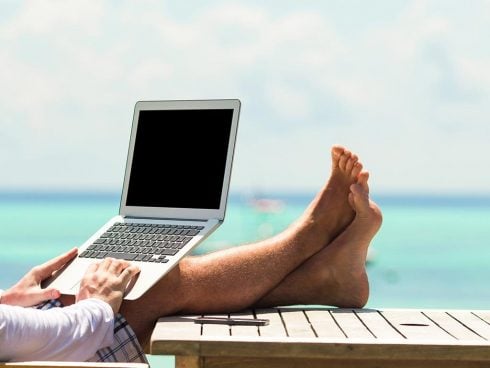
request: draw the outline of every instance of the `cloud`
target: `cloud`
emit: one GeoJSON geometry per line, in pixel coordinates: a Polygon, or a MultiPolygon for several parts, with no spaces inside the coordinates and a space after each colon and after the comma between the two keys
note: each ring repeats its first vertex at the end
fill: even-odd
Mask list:
{"type": "Polygon", "coordinates": [[[489,106],[486,102],[490,87],[488,34],[485,4],[473,3],[461,12],[459,6],[439,9],[431,2],[386,3],[386,15],[381,4],[366,17],[328,3],[289,6],[216,1],[206,7],[196,6],[192,12],[171,8],[169,3],[154,1],[131,2],[93,1],[26,1],[17,4],[0,22],[0,84],[0,109],[3,131],[0,135],[0,161],[5,173],[1,187],[84,188],[120,188],[134,101],[145,99],[240,97],[243,103],[238,149],[233,182],[236,188],[314,189],[324,179],[325,151],[334,142],[345,143],[360,151],[374,173],[372,180],[383,190],[484,190],[490,186],[490,177],[482,172],[470,182],[476,168],[488,166],[490,158],[487,146],[489,106]],[[467,164],[466,158],[451,146],[478,152],[478,158],[467,164]],[[296,173],[292,181],[287,168],[289,164],[296,173]],[[441,183],[441,172],[450,177],[441,183]]]}

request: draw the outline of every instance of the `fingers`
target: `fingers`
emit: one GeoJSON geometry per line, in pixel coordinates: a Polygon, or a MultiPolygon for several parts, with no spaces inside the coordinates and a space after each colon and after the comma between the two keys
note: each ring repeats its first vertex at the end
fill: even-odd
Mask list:
{"type": "Polygon", "coordinates": [[[108,257],[110,258],[106,258],[101,262],[99,264],[99,270],[104,271],[106,271],[113,274],[118,275],[122,272],[122,270],[130,265],[129,261],[117,259],[112,258],[108,257]]]}
{"type": "Polygon", "coordinates": [[[82,278],[81,283],[83,283],[93,277],[93,275],[97,272],[99,267],[99,263],[91,263],[87,268],[83,277],[82,278]]]}
{"type": "Polygon", "coordinates": [[[78,252],[78,248],[74,248],[69,251],[44,263],[36,268],[37,277],[39,277],[41,281],[50,276],[56,271],[63,267],[67,263],[71,260],[76,256],[78,252]]]}
{"type": "Polygon", "coordinates": [[[99,269],[100,263],[92,263],[94,264],[90,264],[87,269],[87,273],[90,272],[95,272],[99,269]]]}
{"type": "Polygon", "coordinates": [[[59,298],[61,294],[59,290],[52,288],[48,288],[46,289],[41,289],[39,295],[40,300],[35,304],[37,304],[44,301],[52,299],[57,299],[59,298]]]}
{"type": "Polygon", "coordinates": [[[106,258],[102,262],[90,266],[97,268],[90,271],[97,272],[106,272],[120,279],[121,283],[125,283],[129,282],[130,278],[137,274],[139,271],[139,267],[132,265],[128,261],[124,260],[110,258],[106,258]],[[129,279],[125,280],[129,277],[129,279]]]}
{"type": "Polygon", "coordinates": [[[140,271],[138,267],[124,260],[108,258],[99,263],[90,265],[88,270],[81,283],[79,291],[76,297],[76,302],[89,298],[98,298],[108,303],[116,314],[121,306],[124,293],[132,277],[140,271]]]}
{"type": "Polygon", "coordinates": [[[127,261],[122,260],[118,260],[112,259],[109,266],[107,270],[112,273],[116,275],[120,275],[122,271],[126,268],[130,266],[130,263],[127,261]]]}
{"type": "Polygon", "coordinates": [[[28,290],[19,291],[9,294],[8,300],[2,300],[3,303],[8,304],[25,307],[30,307],[52,299],[58,299],[61,294],[59,290],[52,288],[43,289],[39,288],[32,288],[28,290]]]}
{"type": "Polygon", "coordinates": [[[133,277],[137,275],[140,271],[140,270],[137,266],[133,265],[130,265],[130,266],[124,269],[120,275],[122,283],[125,285],[127,285],[133,277]]]}

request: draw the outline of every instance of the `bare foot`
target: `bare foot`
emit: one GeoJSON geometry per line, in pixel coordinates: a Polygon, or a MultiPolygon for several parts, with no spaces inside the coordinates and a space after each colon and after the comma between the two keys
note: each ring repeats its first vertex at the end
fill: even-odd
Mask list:
{"type": "Polygon", "coordinates": [[[337,145],[332,147],[331,153],[332,161],[332,170],[331,175],[327,183],[320,191],[310,204],[303,215],[296,224],[301,227],[306,226],[310,232],[312,227],[317,230],[313,233],[321,232],[321,239],[317,239],[321,242],[322,247],[328,244],[335,238],[351,223],[354,218],[355,213],[352,207],[349,203],[348,197],[351,185],[357,182],[357,179],[362,169],[362,164],[358,161],[358,157],[343,147],[337,145]]]}
{"type": "Polygon", "coordinates": [[[368,246],[380,227],[382,220],[381,211],[375,203],[369,200],[368,179],[368,173],[360,173],[359,182],[350,186],[349,200],[352,204],[355,214],[355,218],[345,231],[338,236],[333,242],[305,262],[282,281],[276,288],[256,304],[260,306],[269,306],[291,304],[321,304],[342,307],[363,307],[367,302],[369,294],[369,285],[365,267],[368,246]]]}

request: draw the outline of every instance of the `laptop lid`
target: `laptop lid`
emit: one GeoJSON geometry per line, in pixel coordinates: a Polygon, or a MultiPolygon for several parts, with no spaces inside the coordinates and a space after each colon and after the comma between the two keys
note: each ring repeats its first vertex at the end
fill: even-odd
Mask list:
{"type": "Polygon", "coordinates": [[[154,101],[141,101],[136,103],[134,113],[119,215],[133,217],[198,220],[216,219],[220,221],[224,219],[230,181],[240,106],[240,100],[154,101]]]}

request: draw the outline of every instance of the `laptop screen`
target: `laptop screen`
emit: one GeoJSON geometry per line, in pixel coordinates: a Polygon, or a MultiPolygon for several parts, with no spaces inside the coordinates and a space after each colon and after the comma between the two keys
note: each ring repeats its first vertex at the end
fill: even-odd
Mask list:
{"type": "Polygon", "coordinates": [[[232,123],[233,109],[188,109],[186,110],[140,110],[139,115],[126,201],[126,206],[214,209],[219,209],[223,186],[228,148],[232,123]]]}

